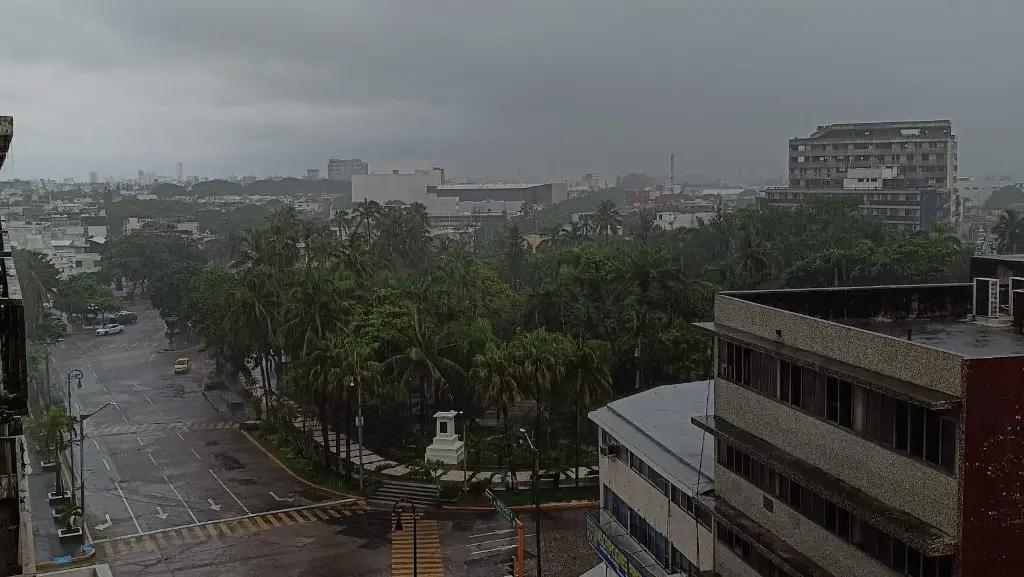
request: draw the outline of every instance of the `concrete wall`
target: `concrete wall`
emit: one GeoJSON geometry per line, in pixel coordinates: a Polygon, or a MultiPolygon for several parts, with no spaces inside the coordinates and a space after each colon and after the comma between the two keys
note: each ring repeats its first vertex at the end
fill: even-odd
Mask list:
{"type": "Polygon", "coordinates": [[[656,529],[668,538],[683,555],[700,566],[702,570],[712,569],[711,553],[714,540],[711,531],[695,522],[694,518],[670,501],[665,495],[630,468],[626,463],[615,457],[601,457],[600,462],[600,477],[602,484],[606,485],[656,529]],[[701,557],[698,563],[698,537],[701,557]]]}
{"type": "Polygon", "coordinates": [[[961,395],[961,357],[949,352],[881,334],[754,303],[719,293],[714,300],[715,322],[720,323],[768,339],[890,376],[957,396],[961,395]],[[776,330],[781,330],[781,338],[777,335],[776,330]]]}
{"type": "Polygon", "coordinates": [[[763,492],[745,480],[723,467],[715,465],[715,486],[717,495],[750,518],[834,575],[855,575],[859,577],[890,577],[894,574],[892,570],[847,542],[829,533],[784,503],[772,497],[774,513],[767,511],[762,504],[763,492]]]}
{"type": "Polygon", "coordinates": [[[786,451],[798,458],[850,484],[895,508],[906,511],[952,535],[959,534],[958,480],[926,465],[879,446],[854,434],[718,377],[715,390],[716,415],[786,451]]]}
{"type": "Polygon", "coordinates": [[[714,545],[715,559],[715,572],[723,577],[760,577],[758,572],[752,568],[736,555],[723,543],[716,540],[714,545]]]}
{"type": "Polygon", "coordinates": [[[408,174],[352,174],[352,202],[359,202],[367,199],[383,203],[389,201],[401,201],[406,203],[423,202],[427,194],[427,186],[440,185],[443,179],[443,170],[432,170],[408,174]]]}

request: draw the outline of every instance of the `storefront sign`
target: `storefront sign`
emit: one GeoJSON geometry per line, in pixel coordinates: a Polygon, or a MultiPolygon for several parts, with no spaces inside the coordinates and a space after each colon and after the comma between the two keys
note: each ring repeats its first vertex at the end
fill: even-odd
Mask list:
{"type": "Polygon", "coordinates": [[[612,568],[619,577],[653,577],[652,573],[638,563],[635,557],[627,554],[616,545],[593,516],[587,513],[586,518],[587,524],[586,529],[588,542],[607,565],[612,568]]]}

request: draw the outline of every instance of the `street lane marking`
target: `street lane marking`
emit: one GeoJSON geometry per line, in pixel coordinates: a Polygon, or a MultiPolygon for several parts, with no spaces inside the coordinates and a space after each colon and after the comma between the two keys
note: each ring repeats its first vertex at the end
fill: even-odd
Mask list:
{"type": "Polygon", "coordinates": [[[96,449],[99,450],[100,448],[97,441],[94,438],[93,442],[96,449]]]}
{"type": "Polygon", "coordinates": [[[142,437],[136,436],[138,442],[140,446],[144,446],[144,444],[141,438],[142,437]]]}
{"type": "Polygon", "coordinates": [[[176,431],[176,435],[180,438],[179,439],[183,441],[184,440],[182,435],[180,431],[176,431]]]}
{"type": "Polygon", "coordinates": [[[241,506],[243,510],[246,514],[250,514],[250,512],[247,508],[234,493],[229,490],[223,482],[216,474],[212,469],[207,469],[210,473],[233,499],[241,506]]]}
{"type": "Polygon", "coordinates": [[[505,534],[508,533],[513,533],[517,530],[513,528],[514,529],[506,529],[484,533],[469,535],[470,539],[477,537],[505,534]]]}
{"type": "Polygon", "coordinates": [[[138,532],[141,534],[142,532],[137,520],[128,503],[119,484],[115,481],[113,481],[121,498],[135,525],[138,532]]]}
{"type": "Polygon", "coordinates": [[[107,471],[110,471],[111,469],[105,458],[101,458],[102,461],[107,471]]]}
{"type": "Polygon", "coordinates": [[[184,500],[173,485],[170,482],[164,474],[165,480],[177,497],[191,517],[194,523],[199,523],[192,511],[187,505],[184,500]]]}
{"type": "Polygon", "coordinates": [[[192,449],[190,449],[199,461],[201,459],[200,455],[196,452],[194,448],[192,449]]]}
{"type": "Polygon", "coordinates": [[[135,391],[139,391],[140,389],[137,383],[138,382],[133,381],[132,380],[133,388],[135,391]]]}
{"type": "Polygon", "coordinates": [[[152,453],[149,453],[148,455],[151,461],[154,465],[157,465],[157,462],[154,457],[152,453]]]}
{"type": "Polygon", "coordinates": [[[144,395],[144,397],[148,403],[155,406],[153,402],[148,396],[149,395],[144,395]]]}
{"type": "Polygon", "coordinates": [[[514,549],[518,547],[517,543],[512,545],[503,546],[485,550],[470,552],[471,556],[479,555],[512,549],[514,549]]]}

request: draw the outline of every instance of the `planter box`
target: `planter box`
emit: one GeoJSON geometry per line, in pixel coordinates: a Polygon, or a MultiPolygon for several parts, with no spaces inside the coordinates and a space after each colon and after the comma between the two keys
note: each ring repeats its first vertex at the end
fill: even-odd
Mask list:
{"type": "Polygon", "coordinates": [[[50,471],[54,470],[56,467],[56,462],[52,460],[44,460],[40,462],[40,465],[43,470],[50,471]]]}
{"type": "Polygon", "coordinates": [[[83,529],[76,527],[69,530],[63,529],[58,529],[58,538],[61,540],[81,540],[83,536],[83,529]]]}
{"type": "Polygon", "coordinates": [[[67,492],[62,493],[48,492],[48,500],[51,502],[57,502],[66,500],[70,499],[71,495],[67,492]]]}

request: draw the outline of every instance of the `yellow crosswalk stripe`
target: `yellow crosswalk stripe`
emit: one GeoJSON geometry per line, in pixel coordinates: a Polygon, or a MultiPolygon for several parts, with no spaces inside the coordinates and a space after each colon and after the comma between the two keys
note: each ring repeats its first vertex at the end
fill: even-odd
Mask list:
{"type": "Polygon", "coordinates": [[[268,524],[263,521],[265,520],[261,517],[254,517],[255,521],[259,528],[264,530],[268,528],[268,524]]]}
{"type": "Polygon", "coordinates": [[[118,554],[122,555],[127,554],[128,550],[126,545],[123,540],[119,540],[117,543],[118,554]]]}
{"type": "Polygon", "coordinates": [[[206,536],[204,532],[202,531],[200,527],[196,526],[192,527],[194,533],[198,537],[200,541],[202,541],[206,540],[206,536]]]}
{"type": "Polygon", "coordinates": [[[232,532],[226,522],[221,522],[219,525],[222,532],[227,536],[232,536],[232,532]]]}
{"type": "Polygon", "coordinates": [[[104,553],[106,557],[114,557],[114,547],[112,543],[108,541],[103,543],[104,553]]]}
{"type": "Polygon", "coordinates": [[[334,518],[339,518],[342,516],[336,510],[332,509],[327,509],[326,511],[328,515],[329,515],[334,518]]]}
{"type": "Polygon", "coordinates": [[[326,513],[319,509],[314,509],[316,510],[313,510],[317,516],[318,516],[323,520],[329,520],[330,518],[326,513]]]}
{"type": "Polygon", "coordinates": [[[305,523],[307,520],[303,517],[299,511],[292,511],[288,513],[294,518],[296,522],[301,523],[305,523]]]}
{"type": "Polygon", "coordinates": [[[147,551],[151,552],[155,552],[157,550],[156,545],[153,540],[153,539],[148,536],[144,537],[144,541],[147,551]]]}
{"type": "Polygon", "coordinates": [[[215,524],[210,524],[206,526],[209,533],[212,538],[218,538],[219,536],[214,525],[215,524]]]}
{"type": "Polygon", "coordinates": [[[318,520],[316,516],[308,509],[301,511],[302,515],[309,521],[316,521],[318,520]]]}
{"type": "Polygon", "coordinates": [[[287,525],[292,525],[296,523],[290,519],[285,513],[280,513],[275,516],[271,516],[277,518],[282,524],[287,525]]]}
{"type": "MultiPolygon", "coordinates": [[[[248,518],[243,519],[243,523],[252,533],[264,527],[258,527],[253,521],[248,518]]],[[[259,521],[257,518],[257,522],[259,521]]]]}
{"type": "Polygon", "coordinates": [[[181,537],[185,543],[187,543],[191,542],[191,537],[187,529],[181,529],[180,532],[181,537]]]}
{"type": "Polygon", "coordinates": [[[161,533],[156,533],[155,535],[157,543],[160,548],[166,548],[167,546],[167,542],[166,542],[163,534],[161,533]]]}
{"type": "MultiPolygon", "coordinates": [[[[280,527],[280,523],[272,516],[270,515],[266,515],[262,517],[269,523],[275,527],[280,527]]],[[[256,519],[260,519],[259,517],[256,519]]]]}

